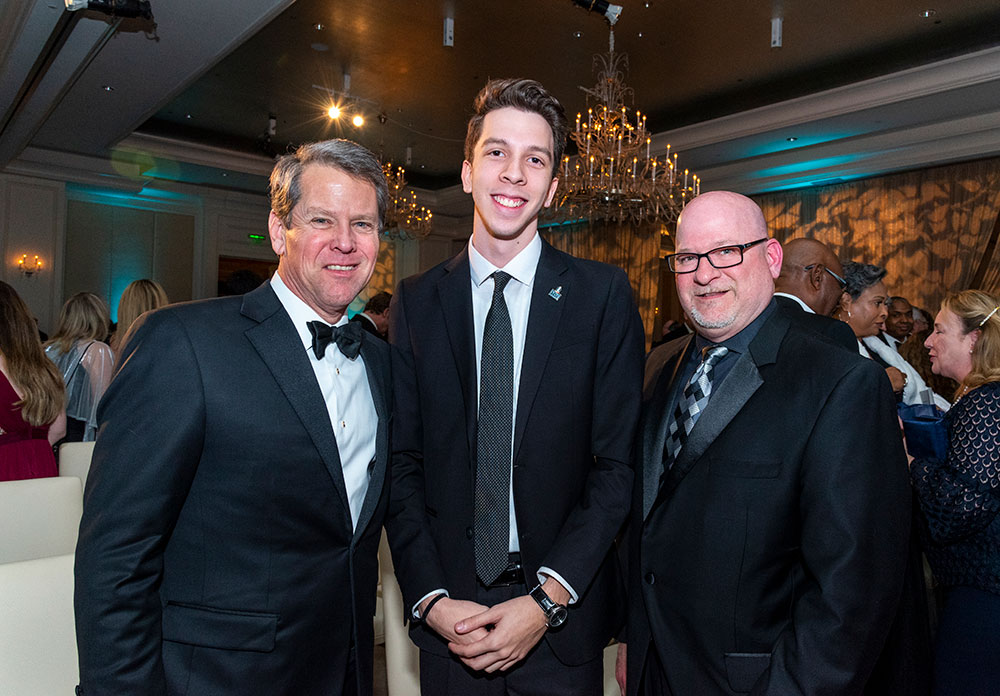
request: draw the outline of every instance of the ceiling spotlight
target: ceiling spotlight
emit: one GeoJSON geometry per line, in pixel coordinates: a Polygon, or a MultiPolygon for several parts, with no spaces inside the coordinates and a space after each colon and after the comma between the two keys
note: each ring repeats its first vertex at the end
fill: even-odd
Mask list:
{"type": "Polygon", "coordinates": [[[574,31],[573,34],[574,38],[578,38],[576,39],[582,38],[584,32],[580,31],[574,31]]]}
{"type": "Polygon", "coordinates": [[[786,141],[789,142],[794,142],[798,140],[798,138],[794,136],[793,136],[786,138],[786,141]]]}
{"type": "Polygon", "coordinates": [[[326,26],[321,23],[318,23],[314,24],[314,29],[318,31],[322,31],[325,27],[326,26]]]}
{"type": "Polygon", "coordinates": [[[937,13],[935,9],[926,9],[920,13],[920,16],[924,18],[930,18],[936,15],[937,13]]]}
{"type": "Polygon", "coordinates": [[[330,119],[338,119],[341,114],[341,109],[335,105],[331,105],[328,110],[327,113],[330,119]]]}
{"type": "Polygon", "coordinates": [[[101,89],[106,92],[112,92],[114,91],[114,87],[110,85],[102,85],[101,89]]]}
{"type": "Polygon", "coordinates": [[[364,117],[360,115],[356,115],[352,118],[352,122],[354,126],[359,128],[364,125],[364,117]]]}

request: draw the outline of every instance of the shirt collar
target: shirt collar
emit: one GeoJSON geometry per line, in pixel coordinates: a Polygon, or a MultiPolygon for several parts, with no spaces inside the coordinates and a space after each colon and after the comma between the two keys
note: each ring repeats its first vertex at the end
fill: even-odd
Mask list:
{"type": "MultiPolygon", "coordinates": [[[[324,319],[312,308],[296,295],[285,284],[276,270],[270,282],[273,290],[292,321],[293,325],[298,333],[303,344],[307,350],[311,349],[312,343],[312,337],[308,327],[308,322],[313,321],[328,322],[324,319]]],[[[346,311],[335,325],[340,326],[346,324],[348,320],[346,311]]]]}
{"type": "MultiPolygon", "coordinates": [[[[750,344],[756,336],[761,327],[776,310],[777,304],[773,298],[758,316],[747,326],[737,334],[725,340],[718,344],[728,347],[730,354],[740,354],[748,352],[750,344]]],[[[703,348],[717,344],[698,334],[696,338],[696,349],[699,356],[703,348]]]]}
{"type": "MultiPolygon", "coordinates": [[[[532,285],[542,247],[540,236],[536,232],[532,240],[514,257],[501,269],[512,277],[512,278],[529,287],[532,285]]],[[[502,270],[485,258],[474,246],[471,237],[468,246],[472,281],[477,287],[487,280],[496,270],[502,270]]]]}
{"type": "Polygon", "coordinates": [[[790,299],[796,302],[802,309],[808,313],[815,314],[815,311],[800,298],[792,294],[781,292],[775,292],[774,295],[776,297],[782,297],[790,299]]]}

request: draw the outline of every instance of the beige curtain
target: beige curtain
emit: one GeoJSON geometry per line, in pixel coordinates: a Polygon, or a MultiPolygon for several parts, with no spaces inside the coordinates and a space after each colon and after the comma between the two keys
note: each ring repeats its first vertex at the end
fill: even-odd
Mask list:
{"type": "Polygon", "coordinates": [[[886,284],[892,294],[899,294],[934,313],[946,293],[972,287],[1000,293],[1000,245],[997,241],[1000,206],[1000,157],[903,173],[813,189],[762,194],[754,197],[763,209],[772,234],[781,241],[804,236],[824,242],[843,259],[876,264],[887,268],[886,284]]]}
{"type": "Polygon", "coordinates": [[[550,227],[542,230],[542,236],[556,248],[577,257],[600,261],[624,269],[629,278],[645,331],[647,349],[649,345],[655,314],[659,270],[660,226],[652,224],[639,226],[621,225],[610,223],[595,223],[560,227],[550,227]]]}

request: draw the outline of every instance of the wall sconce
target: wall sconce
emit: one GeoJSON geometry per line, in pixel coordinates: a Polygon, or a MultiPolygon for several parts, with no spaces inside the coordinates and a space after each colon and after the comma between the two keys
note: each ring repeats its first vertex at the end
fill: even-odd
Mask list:
{"type": "Polygon", "coordinates": [[[36,273],[41,271],[43,266],[43,260],[37,255],[33,255],[33,258],[29,258],[28,254],[24,254],[17,260],[17,265],[20,272],[27,277],[31,277],[36,273]]]}

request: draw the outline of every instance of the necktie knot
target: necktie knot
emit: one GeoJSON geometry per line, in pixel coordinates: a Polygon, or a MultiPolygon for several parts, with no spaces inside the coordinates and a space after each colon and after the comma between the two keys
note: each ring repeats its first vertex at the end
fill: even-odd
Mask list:
{"type": "Polygon", "coordinates": [[[494,282],[494,298],[499,294],[503,293],[507,283],[511,280],[512,276],[506,272],[497,270],[492,275],[494,282]]]}
{"type": "Polygon", "coordinates": [[[716,365],[728,354],[729,350],[727,347],[720,345],[713,345],[707,346],[702,350],[702,361],[706,366],[706,368],[714,367],[716,365]]]}
{"type": "Polygon", "coordinates": [[[312,337],[312,349],[317,358],[322,360],[330,343],[335,342],[338,348],[344,356],[352,360],[356,359],[360,352],[361,342],[361,325],[353,321],[341,326],[332,326],[320,321],[310,321],[307,325],[312,337]]]}

